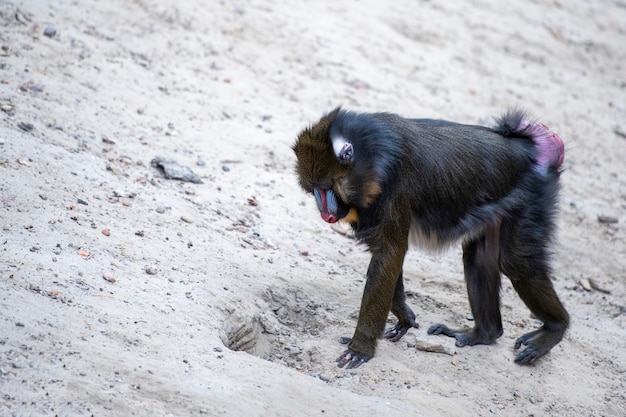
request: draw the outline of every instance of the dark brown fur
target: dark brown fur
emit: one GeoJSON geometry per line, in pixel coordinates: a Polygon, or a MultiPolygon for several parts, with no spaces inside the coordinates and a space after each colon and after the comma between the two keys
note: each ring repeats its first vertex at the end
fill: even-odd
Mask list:
{"type": "Polygon", "coordinates": [[[493,343],[502,333],[500,310],[500,273],[507,275],[523,301],[543,323],[542,327],[519,338],[514,347],[528,346],[516,356],[516,362],[529,363],[542,356],[561,340],[569,322],[569,317],[554,291],[550,278],[549,247],[553,234],[558,189],[559,167],[563,159],[563,144],[559,137],[542,125],[528,121],[521,112],[511,112],[502,117],[495,128],[471,126],[436,120],[403,118],[389,113],[357,114],[336,109],[299,135],[293,148],[297,158],[296,169],[302,189],[315,194],[322,217],[331,223],[344,218],[350,222],[358,239],[367,244],[372,254],[356,329],[349,347],[338,359],[339,366],[357,367],[372,357],[390,311],[398,318],[398,323],[384,334],[386,338],[396,342],[412,327],[418,327],[414,313],[406,303],[402,277],[402,266],[410,240],[427,248],[442,248],[458,240],[463,240],[463,260],[468,293],[475,324],[473,329],[453,330],[442,324],[432,325],[427,332],[455,337],[457,346],[493,343]]]}

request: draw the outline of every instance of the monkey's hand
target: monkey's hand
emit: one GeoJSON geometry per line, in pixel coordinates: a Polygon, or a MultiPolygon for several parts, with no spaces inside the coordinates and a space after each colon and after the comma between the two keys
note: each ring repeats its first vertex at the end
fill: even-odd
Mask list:
{"type": "Polygon", "coordinates": [[[404,323],[406,322],[399,322],[394,326],[386,331],[383,337],[393,342],[399,341],[407,332],[411,328],[419,328],[419,324],[413,319],[411,319],[410,322],[404,323]]]}
{"type": "Polygon", "coordinates": [[[346,369],[353,369],[357,368],[363,364],[371,359],[374,355],[369,355],[361,354],[356,352],[351,349],[348,349],[336,360],[338,367],[342,368],[346,365],[346,369]]]}

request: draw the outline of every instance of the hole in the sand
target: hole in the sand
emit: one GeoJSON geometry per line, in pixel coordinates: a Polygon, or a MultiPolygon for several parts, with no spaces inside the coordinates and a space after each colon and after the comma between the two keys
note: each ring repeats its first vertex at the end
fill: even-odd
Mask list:
{"type": "Polygon", "coordinates": [[[336,312],[332,305],[313,301],[292,290],[281,289],[279,290],[267,290],[263,295],[263,300],[258,300],[251,309],[239,304],[238,309],[225,320],[221,335],[221,339],[226,347],[235,351],[243,351],[269,361],[300,370],[309,370],[320,364],[318,343],[324,343],[324,338],[331,336],[322,334],[329,323],[337,323],[336,312]]]}
{"type": "Polygon", "coordinates": [[[234,351],[243,351],[256,356],[263,357],[267,355],[271,350],[271,344],[269,340],[267,332],[263,328],[259,321],[258,317],[250,317],[246,318],[238,315],[232,315],[228,320],[222,332],[221,337],[222,341],[226,347],[234,351]]]}

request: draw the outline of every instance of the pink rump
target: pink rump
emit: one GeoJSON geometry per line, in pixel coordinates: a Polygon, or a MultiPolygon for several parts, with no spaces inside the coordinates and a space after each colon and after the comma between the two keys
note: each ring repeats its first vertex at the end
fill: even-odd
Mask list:
{"type": "Polygon", "coordinates": [[[537,154],[536,157],[537,165],[544,170],[551,168],[559,168],[562,164],[564,160],[564,144],[561,138],[555,133],[550,131],[548,127],[540,123],[536,123],[525,120],[521,122],[521,128],[526,130],[532,137],[536,145],[537,154]]]}

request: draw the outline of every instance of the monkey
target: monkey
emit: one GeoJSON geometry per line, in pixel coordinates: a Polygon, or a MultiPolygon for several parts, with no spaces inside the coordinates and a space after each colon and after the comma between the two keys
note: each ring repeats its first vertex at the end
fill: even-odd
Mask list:
{"type": "Polygon", "coordinates": [[[564,143],[560,137],[543,124],[529,119],[524,111],[513,108],[496,119],[493,128],[432,119],[408,119],[392,113],[356,113],[338,107],[301,132],[292,147],[296,157],[296,172],[299,184],[305,192],[313,194],[322,219],[329,223],[344,221],[351,225],[358,240],[366,245],[371,255],[355,331],[346,349],[336,361],[339,367],[357,368],[374,356],[378,338],[384,337],[394,342],[399,340],[412,328],[417,328],[416,315],[406,302],[403,279],[403,262],[410,245],[430,250],[442,250],[460,240],[466,286],[474,324],[473,328],[452,329],[444,324],[432,324],[427,334],[453,336],[457,347],[494,343],[503,333],[500,305],[501,274],[508,277],[522,301],[542,323],[541,327],[517,338],[514,350],[522,349],[513,360],[521,364],[533,363],[561,341],[569,324],[569,315],[556,294],[551,279],[550,248],[554,240],[560,176],[564,157],[564,143]],[[389,311],[397,318],[397,323],[385,332],[385,326],[389,311]]]}

